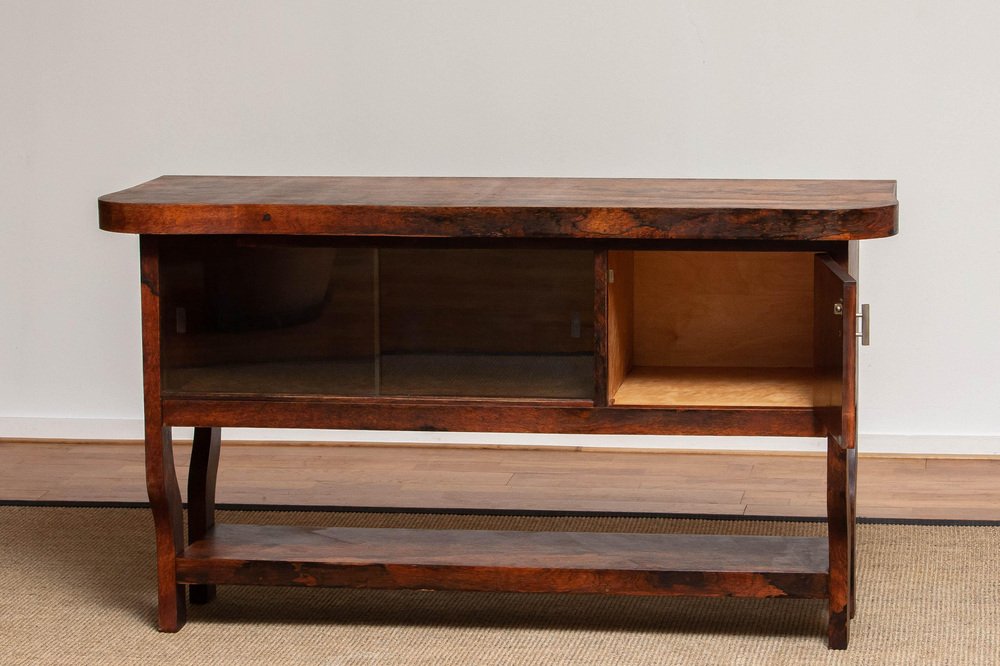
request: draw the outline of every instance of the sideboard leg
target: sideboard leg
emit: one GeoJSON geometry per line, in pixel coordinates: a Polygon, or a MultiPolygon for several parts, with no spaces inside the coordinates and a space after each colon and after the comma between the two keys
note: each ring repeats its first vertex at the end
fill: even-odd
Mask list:
{"type": "Polygon", "coordinates": [[[186,603],[183,585],[177,583],[176,559],[184,546],[183,521],[183,507],[175,469],[170,427],[164,425],[162,416],[161,377],[159,258],[159,243],[155,236],[141,235],[140,240],[141,305],[145,436],[145,466],[147,491],[152,511],[156,538],[158,594],[158,626],[161,631],[170,632],[178,631],[186,621],[186,603]]]}
{"type": "MultiPolygon", "coordinates": [[[[200,427],[194,429],[194,434],[188,480],[188,533],[189,543],[193,543],[204,538],[209,530],[214,524],[216,481],[220,452],[221,428],[200,427]]],[[[189,586],[191,603],[202,604],[212,601],[216,595],[215,585],[195,584],[189,586]]]]}
{"type": "Polygon", "coordinates": [[[850,617],[854,618],[856,614],[856,558],[856,526],[857,522],[856,513],[857,462],[857,447],[847,450],[848,461],[849,512],[848,523],[850,546],[850,596],[849,601],[850,617]]]}
{"type": "Polygon", "coordinates": [[[848,477],[848,454],[835,437],[828,436],[827,478],[828,531],[829,539],[829,617],[828,636],[830,649],[846,649],[849,641],[851,569],[851,531],[849,526],[848,477]]]}
{"type": "Polygon", "coordinates": [[[174,466],[170,428],[147,424],[146,461],[147,489],[153,514],[157,549],[158,605],[158,625],[161,632],[177,632],[186,622],[186,608],[184,587],[176,581],[176,558],[183,548],[183,509],[174,466]]]}

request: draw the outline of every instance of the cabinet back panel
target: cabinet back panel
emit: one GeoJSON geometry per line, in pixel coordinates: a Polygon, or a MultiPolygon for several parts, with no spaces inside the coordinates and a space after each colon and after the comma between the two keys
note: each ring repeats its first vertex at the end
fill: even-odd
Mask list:
{"type": "Polygon", "coordinates": [[[261,244],[243,244],[227,237],[210,241],[194,242],[183,239],[164,240],[161,252],[162,354],[164,390],[185,392],[266,393],[353,395],[374,394],[376,389],[375,306],[375,259],[374,249],[354,248],[297,247],[261,244]]]}
{"type": "Polygon", "coordinates": [[[375,318],[373,249],[242,246],[224,239],[214,244],[165,243],[161,260],[161,286],[163,302],[163,351],[167,365],[188,366],[352,357],[373,358],[375,351],[373,334],[375,318]]]}
{"type": "Polygon", "coordinates": [[[379,251],[380,311],[380,345],[383,353],[422,353],[431,352],[513,354],[591,353],[594,348],[593,314],[594,304],[593,252],[568,250],[383,249],[379,251]]]}
{"type": "Polygon", "coordinates": [[[746,367],[808,367],[812,366],[813,288],[813,257],[812,253],[756,252],[634,252],[634,342],[633,365],[642,366],[746,367]]]}

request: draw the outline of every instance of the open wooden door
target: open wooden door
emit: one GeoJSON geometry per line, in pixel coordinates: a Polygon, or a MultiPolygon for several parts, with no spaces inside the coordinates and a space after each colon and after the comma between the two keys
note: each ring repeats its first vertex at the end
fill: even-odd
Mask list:
{"type": "Polygon", "coordinates": [[[815,402],[817,415],[827,434],[827,495],[829,550],[829,616],[828,635],[830,648],[843,649],[848,645],[850,619],[855,613],[855,546],[856,446],[856,393],[857,347],[856,333],[857,287],[855,279],[839,264],[828,255],[820,254],[815,258],[814,281],[814,364],[817,376],[815,402]]]}
{"type": "Polygon", "coordinates": [[[815,259],[814,282],[814,364],[817,374],[815,405],[822,424],[843,448],[854,448],[856,443],[856,398],[857,346],[856,337],[857,285],[855,279],[839,264],[826,254],[818,254],[815,259]]]}

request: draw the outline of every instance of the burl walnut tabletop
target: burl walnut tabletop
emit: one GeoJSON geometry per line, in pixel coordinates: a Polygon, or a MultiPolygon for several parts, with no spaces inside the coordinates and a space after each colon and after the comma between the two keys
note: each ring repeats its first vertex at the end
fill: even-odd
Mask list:
{"type": "Polygon", "coordinates": [[[854,240],[890,236],[896,232],[897,208],[894,180],[749,180],[382,177],[165,176],[99,199],[101,229],[144,234],[296,234],[377,237],[661,239],[718,240],[854,240]]]}

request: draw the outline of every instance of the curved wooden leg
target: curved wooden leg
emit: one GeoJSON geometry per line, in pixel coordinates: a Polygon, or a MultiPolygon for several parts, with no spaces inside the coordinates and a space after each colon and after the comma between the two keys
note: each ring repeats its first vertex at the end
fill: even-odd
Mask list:
{"type": "Polygon", "coordinates": [[[828,636],[830,649],[846,649],[849,640],[851,578],[851,532],[849,524],[848,451],[844,449],[835,437],[828,436],[827,482],[828,529],[829,537],[829,617],[828,636]]]}
{"type": "Polygon", "coordinates": [[[178,631],[186,621],[186,606],[183,586],[178,584],[176,574],[176,558],[183,548],[183,508],[175,469],[170,428],[163,425],[161,396],[159,258],[158,239],[152,236],[142,235],[140,239],[140,256],[145,445],[146,485],[153,516],[156,539],[158,594],[158,626],[161,631],[170,632],[178,631]]]}
{"type": "MultiPolygon", "coordinates": [[[[194,434],[188,480],[188,531],[189,543],[203,539],[214,524],[215,495],[221,436],[220,428],[194,428],[194,434]]],[[[208,603],[216,597],[215,585],[195,584],[190,586],[190,599],[192,603],[201,604],[208,603]]]]}
{"type": "Polygon", "coordinates": [[[146,467],[147,489],[153,514],[157,548],[158,607],[158,625],[160,630],[166,632],[177,632],[186,622],[186,605],[183,585],[177,584],[176,571],[176,558],[183,548],[183,512],[180,493],[174,465],[170,428],[156,423],[146,423],[146,467]]]}

